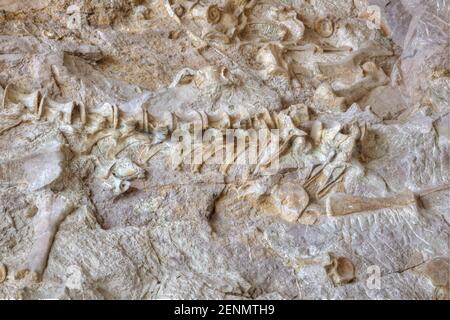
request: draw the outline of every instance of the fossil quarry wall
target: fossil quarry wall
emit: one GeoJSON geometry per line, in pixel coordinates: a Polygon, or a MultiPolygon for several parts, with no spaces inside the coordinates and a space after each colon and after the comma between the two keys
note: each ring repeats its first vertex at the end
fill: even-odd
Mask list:
{"type": "Polygon", "coordinates": [[[449,3],[445,0],[422,1],[308,0],[107,0],[103,1],[83,0],[0,0],[0,299],[449,299],[450,194],[449,129],[450,68],[448,59],[449,3]]]}

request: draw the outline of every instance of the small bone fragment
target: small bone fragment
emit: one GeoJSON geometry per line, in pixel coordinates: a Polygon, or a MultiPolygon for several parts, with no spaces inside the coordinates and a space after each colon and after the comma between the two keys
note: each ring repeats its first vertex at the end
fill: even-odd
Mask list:
{"type": "Polygon", "coordinates": [[[336,257],[332,256],[331,264],[326,266],[325,269],[329,277],[335,285],[341,285],[346,284],[352,282],[355,277],[355,269],[351,260],[345,257],[336,257]]]}
{"type": "Polygon", "coordinates": [[[325,82],[318,86],[315,92],[314,97],[314,103],[318,106],[326,110],[335,110],[333,109],[341,110],[345,108],[346,104],[346,98],[338,96],[329,83],[325,82]]]}
{"type": "Polygon", "coordinates": [[[417,204],[417,197],[412,193],[407,193],[405,194],[401,194],[393,197],[377,198],[368,198],[342,194],[334,194],[329,196],[326,201],[326,211],[328,216],[341,216],[354,213],[370,211],[388,208],[393,208],[404,207],[413,204],[417,204]]]}
{"type": "Polygon", "coordinates": [[[314,27],[315,32],[324,38],[328,38],[332,36],[334,32],[335,27],[333,21],[327,18],[320,18],[315,22],[314,27]]]}
{"type": "Polygon", "coordinates": [[[284,52],[285,54],[285,49],[282,45],[269,44],[259,50],[256,60],[264,67],[263,71],[264,77],[277,76],[284,76],[290,79],[290,74],[289,63],[285,59],[284,52]]]}

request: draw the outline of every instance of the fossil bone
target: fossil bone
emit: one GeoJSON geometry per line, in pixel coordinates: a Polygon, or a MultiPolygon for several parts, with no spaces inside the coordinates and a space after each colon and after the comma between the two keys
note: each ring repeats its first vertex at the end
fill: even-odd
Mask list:
{"type": "Polygon", "coordinates": [[[290,181],[279,182],[272,186],[263,184],[257,181],[252,181],[245,184],[237,190],[239,197],[245,199],[258,209],[266,213],[274,216],[278,216],[287,222],[294,223],[298,222],[309,202],[309,197],[306,191],[297,183],[290,181]]]}
{"type": "Polygon", "coordinates": [[[381,68],[380,68],[373,62],[365,62],[362,67],[364,76],[353,83],[350,86],[344,83],[337,81],[333,82],[333,91],[339,96],[344,97],[347,104],[351,104],[357,101],[368,94],[372,89],[388,84],[389,79],[381,68]]]}
{"type": "Polygon", "coordinates": [[[58,182],[62,176],[65,159],[64,146],[58,141],[54,140],[47,143],[35,150],[25,151],[23,153],[4,159],[0,160],[0,181],[8,183],[26,184],[29,190],[34,191],[58,182]]]}
{"type": "Polygon", "coordinates": [[[280,8],[273,8],[269,14],[271,18],[279,24],[285,27],[288,31],[287,35],[283,37],[282,41],[283,40],[289,41],[295,44],[299,43],[303,38],[305,30],[305,26],[297,17],[297,11],[293,10],[286,7],[282,7],[280,8]]]}
{"type": "Polygon", "coordinates": [[[170,83],[169,88],[173,88],[174,87],[192,82],[193,77],[194,77],[197,72],[198,71],[188,68],[184,68],[180,70],[179,70],[173,79],[171,85],[170,83]]]}
{"type": "Polygon", "coordinates": [[[408,206],[417,204],[417,198],[412,192],[391,197],[379,198],[367,198],[348,195],[340,194],[333,194],[328,197],[326,201],[326,208],[328,216],[341,216],[355,213],[364,212],[388,208],[395,208],[408,206]]]}
{"type": "Polygon", "coordinates": [[[146,132],[149,130],[148,115],[144,105],[150,97],[151,93],[144,93],[144,94],[126,103],[117,105],[117,111],[113,110],[115,113],[118,119],[112,121],[120,122],[126,126],[131,126],[135,128],[137,123],[137,129],[146,132]]]}
{"type": "Polygon", "coordinates": [[[266,78],[274,76],[281,76],[285,77],[290,80],[291,78],[291,71],[289,63],[286,59],[285,54],[286,50],[282,45],[276,44],[268,44],[260,49],[256,58],[259,63],[263,66],[263,74],[266,78]]]}
{"type": "Polygon", "coordinates": [[[144,170],[128,158],[123,158],[116,160],[110,165],[106,165],[103,169],[105,171],[102,175],[103,179],[105,179],[105,184],[113,190],[116,195],[119,195],[128,191],[131,185],[131,181],[144,178],[145,174],[144,170]]]}
{"type": "Polygon", "coordinates": [[[0,284],[4,282],[6,280],[7,274],[7,268],[4,264],[0,262],[0,284]]]}
{"type": "Polygon", "coordinates": [[[87,112],[87,119],[97,122],[94,132],[103,129],[102,125],[106,124],[111,128],[117,128],[119,120],[118,118],[119,114],[119,110],[118,110],[117,106],[113,105],[109,103],[103,103],[100,107],[89,109],[87,112]]]}
{"type": "Polygon", "coordinates": [[[320,18],[315,21],[314,25],[314,29],[321,37],[328,38],[332,36],[334,32],[334,23],[331,19],[327,18],[320,18]]]}
{"type": "Polygon", "coordinates": [[[52,120],[61,120],[67,124],[72,124],[72,115],[74,111],[75,105],[74,101],[65,102],[61,103],[53,100],[44,95],[39,105],[38,112],[38,119],[45,118],[52,120]]]}
{"type": "Polygon", "coordinates": [[[362,73],[360,65],[365,62],[372,58],[387,56],[391,56],[393,53],[377,44],[373,40],[365,43],[356,51],[352,53],[347,57],[339,62],[333,63],[318,63],[318,67],[323,75],[330,79],[339,79],[339,78],[352,76],[355,74],[362,73]]]}
{"type": "Polygon", "coordinates": [[[339,97],[335,92],[329,83],[323,82],[316,90],[314,96],[314,101],[317,106],[323,109],[328,110],[341,110],[345,108],[346,103],[346,99],[343,97],[339,97]]]}
{"type": "Polygon", "coordinates": [[[325,267],[327,274],[335,286],[342,285],[352,282],[355,278],[355,269],[353,264],[351,260],[345,257],[336,257],[331,254],[331,263],[325,267]]]}
{"type": "Polygon", "coordinates": [[[39,90],[28,94],[22,92],[15,88],[12,84],[8,84],[4,90],[3,99],[3,108],[5,108],[11,103],[18,104],[22,105],[31,111],[35,114],[38,112],[38,109],[40,94],[39,90]]]}
{"type": "Polygon", "coordinates": [[[296,222],[300,217],[303,212],[309,203],[309,197],[306,191],[300,186],[293,183],[284,183],[275,186],[271,193],[270,200],[271,202],[279,212],[280,216],[285,220],[289,222],[296,222]]]}
{"type": "Polygon", "coordinates": [[[16,278],[21,278],[30,274],[36,280],[40,280],[47,264],[47,260],[53,243],[54,238],[61,223],[73,210],[74,206],[70,201],[63,197],[52,193],[47,193],[36,199],[36,205],[38,208],[38,212],[33,219],[34,229],[34,239],[32,248],[28,258],[26,267],[16,273],[16,278]]]}
{"type": "Polygon", "coordinates": [[[164,5],[170,16],[181,25],[185,27],[189,35],[196,40],[202,39],[208,41],[217,42],[221,44],[230,44],[242,31],[246,27],[247,20],[244,9],[247,7],[246,1],[239,2],[229,1],[222,6],[216,4],[206,5],[199,2],[184,2],[172,5],[169,0],[164,0],[164,5]]]}

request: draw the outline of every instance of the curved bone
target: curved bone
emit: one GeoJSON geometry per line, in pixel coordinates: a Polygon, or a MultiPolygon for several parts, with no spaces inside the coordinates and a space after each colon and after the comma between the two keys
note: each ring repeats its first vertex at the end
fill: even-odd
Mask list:
{"type": "Polygon", "coordinates": [[[194,70],[190,68],[184,68],[177,72],[172,82],[169,86],[169,88],[172,88],[182,84],[190,83],[197,72],[197,71],[194,70]]]}
{"type": "Polygon", "coordinates": [[[183,128],[187,126],[190,127],[192,126],[201,130],[205,128],[204,125],[204,121],[201,113],[197,111],[193,110],[189,110],[185,112],[182,112],[174,113],[174,118],[176,122],[175,128],[183,128]]]}
{"type": "Polygon", "coordinates": [[[63,122],[67,124],[72,124],[72,115],[76,104],[72,101],[60,103],[51,99],[45,94],[39,105],[38,112],[38,120],[45,117],[51,120],[62,118],[63,122]]]}
{"type": "Polygon", "coordinates": [[[215,113],[208,113],[206,114],[208,127],[219,129],[226,129],[231,127],[231,121],[230,117],[226,112],[222,111],[219,111],[215,113]]]}
{"type": "Polygon", "coordinates": [[[132,100],[117,106],[117,121],[123,122],[125,124],[130,123],[138,123],[139,129],[146,132],[149,130],[148,123],[148,115],[146,110],[144,106],[145,104],[151,96],[151,92],[147,92],[132,100]]]}
{"type": "Polygon", "coordinates": [[[9,103],[21,104],[34,113],[37,113],[39,104],[40,92],[36,91],[28,94],[27,93],[23,93],[16,89],[9,83],[4,90],[3,99],[3,108],[6,108],[9,103]]]}
{"type": "Polygon", "coordinates": [[[90,117],[88,116],[99,117],[104,120],[113,128],[117,128],[118,124],[118,108],[109,103],[105,103],[100,106],[100,107],[93,109],[91,109],[87,111],[88,118],[90,117]]]}

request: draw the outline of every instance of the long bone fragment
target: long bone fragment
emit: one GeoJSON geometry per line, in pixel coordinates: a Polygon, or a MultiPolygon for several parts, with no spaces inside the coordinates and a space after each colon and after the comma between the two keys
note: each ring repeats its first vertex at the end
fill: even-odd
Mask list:
{"type": "Polygon", "coordinates": [[[358,50],[354,52],[349,56],[341,61],[334,63],[318,63],[318,67],[322,74],[330,78],[336,78],[341,77],[346,74],[353,72],[358,68],[360,64],[372,58],[384,56],[391,56],[392,52],[378,45],[373,41],[369,41],[362,47],[358,50]]]}
{"type": "Polygon", "coordinates": [[[369,93],[371,90],[389,83],[389,78],[382,69],[377,67],[375,63],[371,62],[366,62],[362,67],[365,76],[355,82],[354,84],[348,85],[341,83],[337,81],[333,84],[333,89],[336,94],[341,97],[344,97],[347,104],[350,104],[360,99],[369,93]]]}
{"type": "Polygon", "coordinates": [[[74,209],[74,205],[64,197],[50,193],[43,196],[37,199],[36,204],[38,211],[37,215],[34,218],[34,239],[32,248],[28,258],[26,267],[16,273],[16,278],[20,279],[30,273],[33,279],[39,281],[46,267],[48,258],[53,242],[55,236],[60,224],[74,209]]]}
{"type": "Polygon", "coordinates": [[[420,198],[427,195],[437,192],[449,189],[450,188],[450,184],[445,184],[443,185],[423,190],[417,193],[409,192],[390,197],[378,198],[374,198],[358,197],[350,195],[340,194],[334,194],[327,198],[326,203],[326,210],[328,215],[333,216],[341,216],[354,213],[390,208],[395,208],[408,206],[413,204],[418,206],[422,205],[420,198]]]}
{"type": "Polygon", "coordinates": [[[413,204],[417,204],[417,197],[412,193],[406,193],[391,197],[375,198],[360,197],[342,194],[333,194],[328,197],[326,201],[326,211],[328,216],[341,216],[354,213],[371,211],[389,208],[399,208],[408,206],[413,204]]]}

